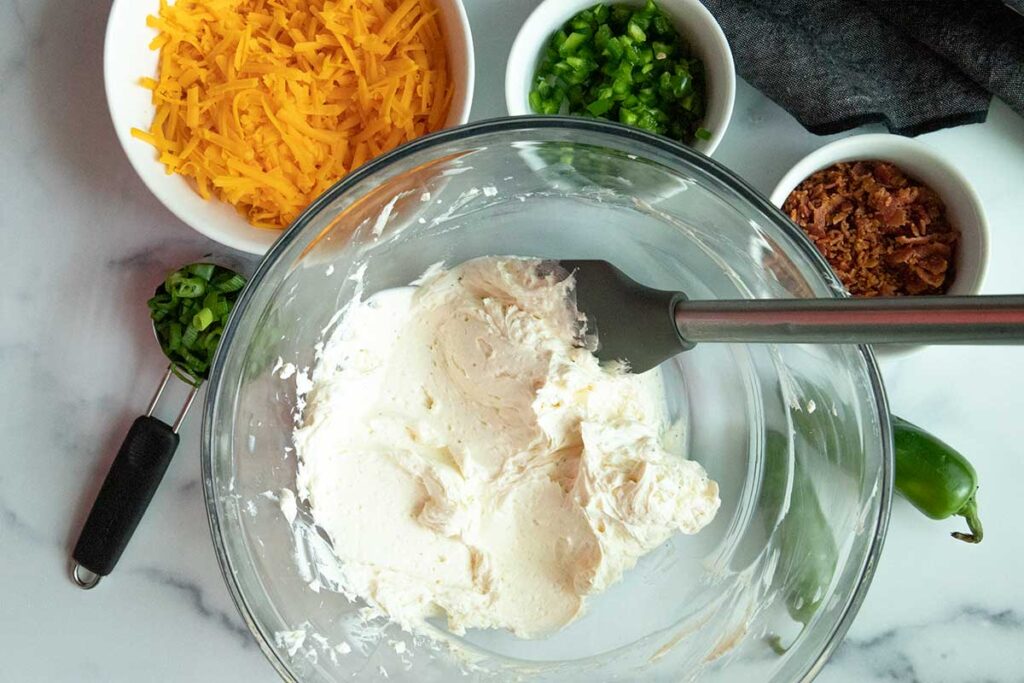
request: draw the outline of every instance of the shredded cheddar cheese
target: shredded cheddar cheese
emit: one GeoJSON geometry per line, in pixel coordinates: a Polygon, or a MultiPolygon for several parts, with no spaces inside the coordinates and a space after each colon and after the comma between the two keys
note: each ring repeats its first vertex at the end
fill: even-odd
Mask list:
{"type": "Polygon", "coordinates": [[[154,146],[167,172],[190,178],[200,196],[228,201],[256,227],[283,229],[321,192],[367,160],[444,125],[454,92],[436,9],[429,0],[179,0],[171,5],[162,0],[158,16],[149,16],[146,23],[159,31],[149,47],[160,51],[158,78],[142,78],[139,84],[151,91],[156,114],[148,131],[132,128],[132,135],[154,146]]]}

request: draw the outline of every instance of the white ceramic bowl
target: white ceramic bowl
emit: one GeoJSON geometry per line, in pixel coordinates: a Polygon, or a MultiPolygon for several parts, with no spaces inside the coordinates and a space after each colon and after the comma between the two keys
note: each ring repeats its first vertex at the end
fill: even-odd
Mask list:
{"type": "MultiPolygon", "coordinates": [[[[696,140],[691,147],[710,156],[722,140],[730,120],[735,100],[736,78],[732,54],[727,39],[712,14],[697,0],[658,0],[658,5],[672,21],[677,30],[704,65],[708,90],[706,114],[703,126],[711,132],[710,140],[696,140]]],[[[596,4],[596,0],[544,0],[531,14],[521,27],[511,49],[506,66],[505,83],[506,104],[510,116],[533,114],[528,99],[539,59],[552,35],[569,19],[579,12],[596,4]]],[[[610,0],[604,4],[620,4],[643,6],[645,0],[610,0]]]]}
{"type": "MultiPolygon", "coordinates": [[[[168,175],[150,145],[131,136],[132,127],[148,130],[154,114],[149,91],[138,85],[139,77],[156,75],[158,54],[147,47],[157,32],[146,25],[146,16],[158,12],[158,0],[114,0],[108,20],[104,49],[104,79],[108,105],[117,135],[133,167],[153,194],[177,217],[199,232],[220,243],[245,252],[263,254],[283,231],[254,228],[229,205],[220,201],[202,199],[182,176],[168,175]]],[[[468,122],[474,86],[474,57],[472,35],[462,0],[435,0],[448,42],[451,67],[456,88],[446,127],[468,122]]]]}
{"type": "MultiPolygon", "coordinates": [[[[956,266],[955,279],[946,293],[950,295],[970,295],[979,294],[988,262],[988,230],[986,218],[979,198],[967,180],[953,165],[922,142],[900,136],[884,134],[865,134],[845,138],[826,145],[803,158],[786,173],[776,186],[770,197],[772,203],[780,209],[792,191],[806,178],[815,172],[843,161],[879,160],[893,163],[913,178],[932,188],[944,202],[949,220],[961,232],[954,258],[956,266]]],[[[893,346],[881,345],[875,347],[875,352],[884,357],[894,357],[923,348],[923,346],[903,345],[893,346]]]]}
{"type": "Polygon", "coordinates": [[[922,142],[900,136],[884,134],[866,134],[845,138],[826,145],[803,158],[779,181],[770,198],[774,205],[781,208],[789,195],[803,180],[815,172],[843,161],[876,160],[891,162],[903,170],[911,177],[932,188],[944,202],[950,222],[961,233],[954,259],[956,270],[955,278],[947,293],[951,295],[973,295],[980,291],[988,261],[988,227],[980,199],[967,180],[957,168],[922,142]]]}

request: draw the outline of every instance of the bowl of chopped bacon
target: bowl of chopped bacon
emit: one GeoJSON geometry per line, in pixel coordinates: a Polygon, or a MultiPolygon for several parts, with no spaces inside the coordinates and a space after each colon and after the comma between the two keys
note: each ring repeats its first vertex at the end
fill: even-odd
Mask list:
{"type": "Polygon", "coordinates": [[[226,3],[215,0],[114,0],[109,17],[104,50],[104,84],[115,129],[130,162],[153,194],[182,221],[209,237],[232,248],[261,255],[317,196],[368,160],[419,136],[468,121],[474,78],[473,49],[469,24],[461,0],[242,0],[226,3]]]}
{"type": "Polygon", "coordinates": [[[781,180],[770,197],[811,239],[853,296],[968,295],[980,292],[988,255],[987,222],[979,199],[963,174],[923,143],[894,135],[873,134],[849,137],[822,147],[801,160],[781,180]]]}
{"type": "MultiPolygon", "coordinates": [[[[896,135],[869,134],[849,137],[824,146],[801,160],[782,178],[771,195],[771,201],[808,235],[852,296],[972,295],[980,292],[988,257],[988,229],[980,200],[967,180],[955,167],[923,143],[896,135]]],[[[918,347],[894,347],[890,354],[918,347]]]]}

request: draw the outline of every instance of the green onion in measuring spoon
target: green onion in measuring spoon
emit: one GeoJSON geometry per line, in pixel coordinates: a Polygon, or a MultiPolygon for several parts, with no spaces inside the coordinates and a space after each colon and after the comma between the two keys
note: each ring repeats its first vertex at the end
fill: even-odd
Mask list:
{"type": "Polygon", "coordinates": [[[148,303],[159,343],[171,362],[174,374],[187,383],[197,386],[207,375],[225,324],[239,292],[245,284],[244,277],[230,270],[211,263],[196,263],[184,267],[170,274],[148,303]]]}

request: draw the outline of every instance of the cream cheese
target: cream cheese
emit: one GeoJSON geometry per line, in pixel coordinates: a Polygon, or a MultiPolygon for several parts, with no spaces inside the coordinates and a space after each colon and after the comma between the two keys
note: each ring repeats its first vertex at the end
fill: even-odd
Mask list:
{"type": "Polygon", "coordinates": [[[297,493],[309,506],[315,523],[326,532],[341,563],[347,588],[411,631],[429,617],[445,617],[454,633],[470,628],[507,628],[522,638],[538,637],[564,626],[581,614],[587,597],[602,592],[647,553],[678,532],[694,534],[711,521],[719,507],[718,488],[699,464],[665,449],[667,424],[658,372],[633,375],[621,367],[601,367],[592,353],[578,345],[579,314],[571,303],[572,282],[538,274],[538,260],[490,257],[470,261],[450,270],[432,269],[412,287],[382,291],[366,301],[353,301],[321,352],[295,441],[298,462],[297,493]]]}

